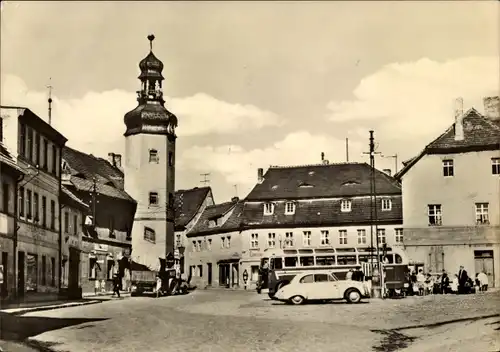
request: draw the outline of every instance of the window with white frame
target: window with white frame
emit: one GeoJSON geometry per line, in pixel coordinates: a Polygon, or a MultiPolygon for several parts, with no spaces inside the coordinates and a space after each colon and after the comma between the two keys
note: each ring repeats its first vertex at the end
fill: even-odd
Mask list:
{"type": "Polygon", "coordinates": [[[196,241],[192,241],[192,248],[193,252],[196,252],[197,250],[197,245],[196,241]]]}
{"type": "Polygon", "coordinates": [[[149,205],[152,206],[157,206],[159,204],[159,200],[158,193],[156,192],[150,192],[149,195],[149,205]]]}
{"type": "Polygon", "coordinates": [[[293,202],[288,202],[286,203],[285,204],[285,214],[287,215],[291,215],[295,213],[295,208],[296,204],[293,202]]]}
{"type": "Polygon", "coordinates": [[[230,248],[231,246],[231,238],[232,237],[228,236],[226,238],[226,248],[230,248]]]}
{"type": "Polygon", "coordinates": [[[454,176],[454,164],[453,160],[443,160],[443,176],[447,177],[451,177],[454,176]]]}
{"type": "Polygon", "coordinates": [[[207,250],[211,251],[212,247],[212,239],[208,239],[207,242],[207,250]]]}
{"type": "Polygon", "coordinates": [[[294,245],[294,243],[293,232],[286,232],[285,235],[284,247],[293,247],[294,245]]]}
{"type": "Polygon", "coordinates": [[[442,209],[441,204],[431,204],[429,205],[428,206],[428,213],[429,225],[432,226],[438,226],[442,225],[442,209]]]}
{"type": "Polygon", "coordinates": [[[345,200],[341,200],[341,211],[344,212],[350,212],[351,210],[352,203],[351,200],[343,199],[345,200]]]}
{"type": "Polygon", "coordinates": [[[390,211],[392,208],[392,200],[389,198],[382,198],[382,211],[390,211]]]}
{"type": "Polygon", "coordinates": [[[225,237],[221,237],[221,248],[225,248],[226,244],[225,237]]]}
{"type": "Polygon", "coordinates": [[[145,227],[144,230],[144,240],[155,243],[155,231],[152,229],[148,227],[145,227]]]}
{"type": "Polygon", "coordinates": [[[276,246],[276,234],[274,233],[268,233],[268,248],[275,248],[276,246]]]}
{"type": "Polygon", "coordinates": [[[401,228],[396,228],[395,231],[395,242],[398,243],[403,243],[403,229],[401,228]]]}
{"type": "Polygon", "coordinates": [[[475,205],[476,223],[479,224],[489,224],[489,215],[488,217],[489,209],[489,203],[476,203],[475,205]]]}
{"type": "Polygon", "coordinates": [[[377,236],[379,244],[385,244],[386,242],[386,230],[384,229],[379,229],[381,228],[377,229],[377,236]]]}
{"type": "Polygon", "coordinates": [[[149,163],[157,163],[159,162],[158,151],[155,149],[150,149],[149,152],[149,163]]]}
{"type": "Polygon", "coordinates": [[[347,240],[347,230],[339,230],[339,243],[340,245],[344,245],[348,243],[347,240]]]}
{"type": "Polygon", "coordinates": [[[357,243],[360,244],[365,244],[367,243],[367,239],[366,230],[364,229],[358,229],[357,232],[357,243]]]}
{"type": "Polygon", "coordinates": [[[493,158],[491,159],[492,165],[492,174],[495,175],[500,175],[500,158],[493,158]]]}
{"type": "Polygon", "coordinates": [[[181,234],[177,234],[175,235],[176,239],[176,248],[180,247],[181,245],[181,234]]]}
{"type": "Polygon", "coordinates": [[[257,233],[253,233],[251,234],[250,247],[252,249],[257,249],[259,248],[258,235],[257,233]]]}
{"type": "Polygon", "coordinates": [[[328,230],[322,230],[320,234],[320,243],[323,247],[324,246],[330,245],[330,235],[328,230]]]}
{"type": "Polygon", "coordinates": [[[198,251],[201,251],[202,249],[202,242],[203,241],[199,240],[198,239],[197,244],[198,251]]]}
{"type": "Polygon", "coordinates": [[[311,246],[311,231],[303,231],[303,245],[304,247],[308,247],[311,246]]]}
{"type": "Polygon", "coordinates": [[[272,215],[274,212],[274,204],[272,203],[265,203],[264,206],[264,215],[272,215]]]}

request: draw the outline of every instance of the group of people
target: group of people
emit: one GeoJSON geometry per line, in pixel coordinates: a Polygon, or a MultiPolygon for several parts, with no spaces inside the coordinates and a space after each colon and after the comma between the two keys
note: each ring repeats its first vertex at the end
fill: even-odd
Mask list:
{"type": "Polygon", "coordinates": [[[350,269],[346,274],[346,280],[363,281],[364,281],[364,274],[362,270],[359,267],[355,269],[356,270],[350,269]]]}
{"type": "Polygon", "coordinates": [[[465,294],[477,292],[485,292],[488,288],[488,276],[483,272],[477,273],[475,281],[469,277],[467,272],[462,265],[460,267],[458,272],[451,280],[444,268],[440,275],[434,276],[429,273],[425,274],[422,269],[419,269],[418,274],[414,272],[410,275],[410,283],[412,288],[413,294],[421,295],[441,293],[440,294],[452,293],[465,294]]]}

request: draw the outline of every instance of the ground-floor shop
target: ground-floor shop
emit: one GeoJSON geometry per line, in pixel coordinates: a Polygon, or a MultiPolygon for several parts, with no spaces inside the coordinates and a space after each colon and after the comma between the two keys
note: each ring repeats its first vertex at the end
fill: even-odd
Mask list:
{"type": "Polygon", "coordinates": [[[222,287],[236,289],[241,288],[240,258],[212,258],[205,260],[197,260],[196,264],[191,261],[188,265],[189,270],[188,275],[191,279],[192,283],[201,287],[222,287]]]}

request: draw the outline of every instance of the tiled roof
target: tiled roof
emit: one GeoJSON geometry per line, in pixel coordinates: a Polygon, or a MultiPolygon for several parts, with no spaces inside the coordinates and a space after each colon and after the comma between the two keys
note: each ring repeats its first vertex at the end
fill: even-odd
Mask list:
{"type": "Polygon", "coordinates": [[[196,188],[185,190],[179,190],[175,192],[175,200],[174,204],[175,212],[175,225],[176,229],[181,229],[187,225],[193,218],[196,214],[206,198],[211,192],[211,187],[200,187],[202,188],[195,187],[196,188]]]}
{"type": "Polygon", "coordinates": [[[464,114],[463,121],[464,129],[463,127],[464,138],[461,140],[455,140],[455,124],[451,125],[446,131],[430,143],[415,157],[411,159],[404,165],[403,169],[394,176],[399,179],[417,162],[425,155],[436,153],[458,153],[470,151],[475,151],[500,149],[500,120],[493,120],[483,116],[473,108],[464,114]]]}
{"type": "Polygon", "coordinates": [[[190,232],[191,233],[197,233],[216,230],[216,231],[220,231],[224,227],[231,216],[222,224],[220,226],[212,227],[209,226],[210,220],[214,220],[222,217],[233,209],[237,204],[237,202],[228,202],[206,207],[196,224],[190,232]]]}
{"type": "Polygon", "coordinates": [[[68,164],[71,170],[72,175],[81,174],[87,179],[91,180],[95,177],[97,182],[102,184],[112,182],[116,187],[120,188],[119,183],[115,183],[118,179],[123,179],[124,175],[121,170],[111,165],[107,160],[90,155],[76,150],[69,147],[63,147],[63,158],[68,164]]]}
{"type": "Polygon", "coordinates": [[[13,156],[12,155],[3,144],[0,140],[0,162],[5,164],[9,166],[13,169],[14,169],[20,173],[24,173],[24,171],[17,164],[13,156]]]}
{"type": "MultiPolygon", "coordinates": [[[[115,198],[126,200],[132,202],[137,202],[129,195],[123,190],[107,185],[100,183],[96,183],[96,187],[97,193],[110,197],[115,198]]],[[[85,192],[92,192],[93,186],[93,181],[74,176],[71,176],[70,180],[77,190],[85,192]]]]}
{"type": "MultiPolygon", "coordinates": [[[[348,196],[359,196],[371,194],[370,184],[372,169],[367,163],[340,163],[338,164],[316,165],[289,167],[272,167],[265,173],[263,182],[256,185],[247,197],[247,200],[297,199],[318,198],[332,198],[348,196]]],[[[375,174],[376,190],[378,194],[401,194],[401,187],[394,178],[376,169],[375,174]]]]}
{"type": "MultiPolygon", "coordinates": [[[[246,228],[273,228],[303,226],[344,226],[371,223],[371,200],[368,196],[367,197],[351,198],[351,212],[340,212],[340,205],[341,199],[320,200],[310,201],[300,201],[296,202],[296,209],[294,215],[285,215],[285,202],[276,203],[273,215],[264,215],[262,203],[246,203],[244,209],[242,216],[242,226],[246,228]]],[[[399,195],[389,197],[392,199],[392,209],[389,211],[381,211],[381,198],[377,198],[377,221],[383,223],[402,223],[402,197],[399,195]]]]}
{"type": "Polygon", "coordinates": [[[67,197],[81,206],[85,208],[89,208],[89,206],[85,203],[72,192],[66,187],[63,184],[62,188],[63,194],[67,196],[67,197]]]}

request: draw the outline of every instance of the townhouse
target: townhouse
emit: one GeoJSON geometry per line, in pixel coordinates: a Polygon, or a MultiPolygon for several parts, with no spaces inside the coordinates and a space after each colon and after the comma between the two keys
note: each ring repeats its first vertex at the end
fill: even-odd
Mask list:
{"type": "Polygon", "coordinates": [[[396,176],[402,182],[403,206],[404,243],[409,256],[415,260],[425,263],[426,269],[432,272],[438,272],[444,269],[450,272],[458,272],[459,266],[463,265],[471,277],[483,270],[489,277],[490,286],[500,286],[500,221],[500,129],[499,96],[484,98],[484,115],[473,108],[464,113],[462,100],[457,98],[454,123],[438,137],[430,143],[414,158],[406,162],[404,167],[396,176]]]}

